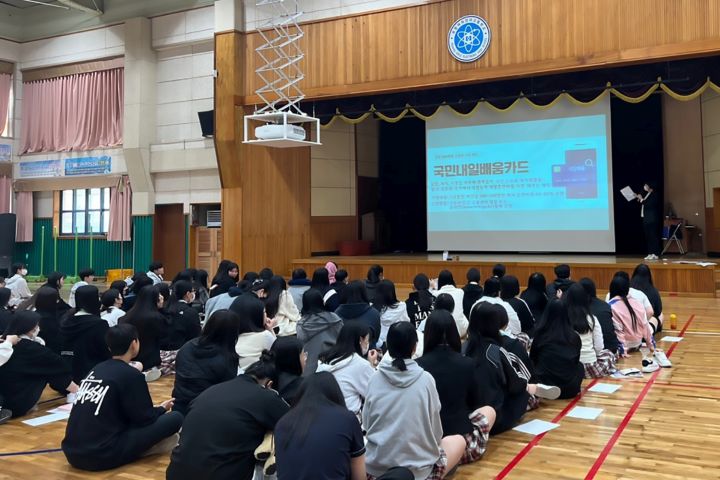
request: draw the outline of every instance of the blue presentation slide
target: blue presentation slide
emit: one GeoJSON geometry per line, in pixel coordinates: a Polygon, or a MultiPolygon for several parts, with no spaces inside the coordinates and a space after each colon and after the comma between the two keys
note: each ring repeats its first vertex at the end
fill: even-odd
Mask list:
{"type": "Polygon", "coordinates": [[[450,128],[427,129],[427,190],[428,230],[437,232],[468,231],[610,231],[609,190],[606,114],[562,118],[450,128]]]}

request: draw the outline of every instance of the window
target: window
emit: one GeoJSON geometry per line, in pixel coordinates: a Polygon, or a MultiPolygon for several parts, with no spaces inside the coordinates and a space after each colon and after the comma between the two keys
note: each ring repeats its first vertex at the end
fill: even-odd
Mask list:
{"type": "Polygon", "coordinates": [[[107,234],[109,227],[110,188],[91,188],[90,189],[62,190],[61,195],[60,230],[60,235],[73,235],[107,234]]]}

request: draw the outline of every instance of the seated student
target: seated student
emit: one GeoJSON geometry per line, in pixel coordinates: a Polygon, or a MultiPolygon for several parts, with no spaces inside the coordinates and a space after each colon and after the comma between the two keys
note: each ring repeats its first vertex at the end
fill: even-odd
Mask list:
{"type": "MultiPolygon", "coordinates": [[[[7,363],[11,357],[13,352],[13,347],[19,342],[20,338],[16,335],[7,335],[0,343],[0,368],[7,363]]],[[[11,418],[13,414],[11,410],[4,408],[4,400],[1,394],[0,397],[0,424],[6,423],[11,418]]]]}
{"type": "Polygon", "coordinates": [[[157,285],[164,282],[164,267],[162,263],[155,261],[150,264],[148,268],[148,272],[145,274],[153,281],[153,285],[157,285]]]}
{"type": "MultiPolygon", "coordinates": [[[[500,328],[501,340],[501,346],[508,352],[513,354],[521,362],[513,364],[522,376],[530,381],[534,381],[534,367],[532,362],[529,357],[527,345],[522,339],[514,336],[509,331],[507,316],[505,314],[503,323],[500,328]]],[[[530,404],[531,409],[540,405],[533,398],[530,404]]]]}
{"type": "Polygon", "coordinates": [[[265,301],[265,305],[267,316],[274,321],[277,328],[277,334],[279,337],[288,336],[295,336],[297,333],[297,323],[300,319],[301,315],[290,294],[287,290],[287,286],[284,278],[280,276],[274,275],[270,280],[268,284],[268,295],[265,301]]]}
{"type": "Polygon", "coordinates": [[[267,267],[262,269],[261,269],[259,273],[258,274],[258,278],[264,281],[268,281],[275,275],[272,269],[267,267]]]}
{"type": "Polygon", "coordinates": [[[0,290],[0,332],[4,332],[8,325],[12,317],[13,313],[12,309],[8,308],[8,303],[11,297],[11,291],[3,286],[0,290]]]}
{"type": "Polygon", "coordinates": [[[384,280],[384,268],[380,265],[372,265],[369,269],[367,274],[367,278],[365,282],[365,286],[368,300],[370,303],[374,302],[376,289],[380,281],[384,280]]]}
{"type": "Polygon", "coordinates": [[[349,275],[347,271],[343,269],[339,269],[335,274],[335,282],[327,292],[323,298],[326,311],[334,312],[343,302],[345,294],[345,290],[349,283],[349,275]]]}
{"type": "Polygon", "coordinates": [[[128,293],[128,286],[126,281],[122,280],[115,280],[117,281],[113,281],[110,285],[110,289],[114,289],[118,291],[123,297],[128,293]]]}
{"type": "Polygon", "coordinates": [[[377,285],[375,299],[373,303],[373,307],[380,312],[380,318],[381,328],[379,340],[384,346],[389,327],[395,323],[402,321],[410,321],[405,303],[398,300],[396,294],[395,285],[390,281],[384,279],[377,285]]]}
{"type": "Polygon", "coordinates": [[[370,329],[364,324],[355,322],[346,324],[342,328],[334,346],[320,355],[317,372],[331,372],[336,379],[344,396],[345,404],[350,411],[356,415],[359,419],[368,389],[368,384],[378,362],[377,352],[370,349],[370,329]]]}
{"type": "Polygon", "coordinates": [[[475,366],[473,360],[461,354],[461,342],[452,315],[448,312],[438,310],[428,317],[424,334],[424,355],[417,359],[417,363],[434,378],[441,405],[440,413],[443,435],[462,435],[466,442],[465,452],[460,463],[469,463],[480,459],[485,451],[491,429],[495,421],[495,410],[489,406],[483,406],[475,373],[475,366]]]}
{"type": "Polygon", "coordinates": [[[417,342],[417,332],[409,322],[400,322],[391,326],[388,332],[388,352],[393,359],[391,364],[381,363],[370,381],[365,406],[362,413],[363,426],[367,433],[366,470],[370,480],[385,473],[391,467],[401,465],[411,470],[416,479],[442,478],[459,463],[465,453],[466,439],[460,435],[443,436],[440,414],[441,405],[433,377],[422,369],[412,358],[417,342]]]}
{"type": "Polygon", "coordinates": [[[501,291],[500,298],[511,306],[518,316],[521,326],[522,332],[531,337],[534,331],[536,321],[528,305],[523,299],[519,298],[520,292],[519,280],[515,276],[507,275],[501,279],[501,291]]]}
{"type": "Polygon", "coordinates": [[[208,388],[194,400],[183,424],[179,446],[172,452],[170,464],[167,470],[167,480],[229,479],[252,480],[256,462],[254,452],[262,442],[267,432],[274,430],[277,423],[289,410],[289,406],[272,388],[278,380],[273,354],[265,351],[259,360],[248,367],[245,373],[233,379],[208,388]]]}
{"type": "Polygon", "coordinates": [[[167,324],[163,335],[160,339],[161,361],[161,371],[164,376],[175,372],[175,358],[179,349],[187,342],[198,337],[201,332],[201,326],[199,314],[191,305],[195,299],[195,291],[192,282],[183,280],[175,282],[166,311],[167,324]]]}
{"type": "Polygon", "coordinates": [[[556,278],[552,283],[547,286],[547,297],[551,300],[557,298],[558,294],[557,295],[558,290],[564,292],[574,283],[571,279],[571,270],[569,265],[565,264],[555,266],[554,271],[556,278]]]}
{"type": "Polygon", "coordinates": [[[566,305],[570,322],[574,329],[580,336],[582,344],[581,348],[580,361],[584,365],[585,378],[600,378],[611,375],[616,369],[616,355],[604,348],[602,328],[598,319],[592,315],[590,308],[590,298],[583,286],[579,283],[571,285],[563,297],[563,301],[566,305]]]}
{"type": "Polygon", "coordinates": [[[271,348],[276,339],[273,329],[274,325],[265,315],[265,307],[262,301],[253,295],[241,295],[236,298],[229,309],[239,316],[239,334],[235,349],[239,359],[239,368],[244,369],[259,360],[262,352],[271,348]]]}
{"type": "Polygon", "coordinates": [[[536,397],[554,400],[560,395],[560,389],[552,386],[530,383],[529,373],[523,371],[522,362],[513,354],[506,351],[502,346],[502,338],[500,331],[507,320],[506,310],[499,305],[480,301],[472,308],[466,354],[474,360],[478,384],[482,386],[482,404],[491,406],[496,411],[496,419],[491,430],[492,435],[501,433],[514,427],[523,416],[530,406],[537,406],[536,397]]]}
{"type": "Polygon", "coordinates": [[[335,312],[343,321],[345,325],[351,322],[361,322],[371,329],[371,348],[382,347],[378,341],[381,329],[380,313],[370,305],[365,285],[362,281],[352,281],[346,289],[345,301],[335,312]]]}
{"type": "Polygon", "coordinates": [[[199,310],[199,312],[203,312],[209,298],[208,281],[208,273],[205,269],[195,270],[195,275],[193,280],[193,284],[196,290],[196,298],[193,307],[199,310]]]}
{"type": "Polygon", "coordinates": [[[528,306],[536,323],[540,322],[545,311],[548,301],[546,290],[546,281],[545,277],[542,273],[536,272],[530,275],[527,288],[523,291],[520,297],[528,306]]]}
{"type": "Polygon", "coordinates": [[[328,270],[323,267],[317,269],[314,271],[311,283],[311,287],[319,291],[325,296],[331,288],[329,278],[329,274],[328,270]]]}
{"type": "Polygon", "coordinates": [[[601,327],[603,338],[603,344],[605,348],[614,354],[618,353],[618,342],[613,321],[612,309],[609,304],[597,298],[597,293],[595,284],[592,279],[586,277],[579,280],[580,285],[583,287],[590,298],[590,312],[598,321],[601,327]]]}
{"type": "Polygon", "coordinates": [[[663,352],[657,349],[652,334],[652,329],[646,315],[646,311],[638,300],[629,296],[629,281],[623,276],[615,276],[611,282],[609,290],[610,302],[618,343],[618,355],[622,358],[627,358],[630,351],[638,349],[644,339],[652,357],[642,359],[643,372],[650,373],[657,370],[661,367],[669,369],[672,365],[663,352]]]}
{"type": "MultiPolygon", "coordinates": [[[[647,295],[642,291],[632,287],[630,277],[626,271],[616,271],[613,277],[620,277],[627,281],[630,285],[628,296],[636,300],[641,303],[645,311],[648,320],[654,333],[659,329],[659,321],[654,317],[655,315],[653,307],[647,295]]],[[[606,296],[606,302],[610,303],[611,297],[609,292],[606,296]]]]}
{"type": "Polygon", "coordinates": [[[58,355],[61,353],[60,326],[62,315],[59,309],[61,299],[58,290],[52,287],[46,286],[42,286],[35,294],[35,310],[40,316],[40,328],[41,332],[40,336],[43,340],[48,348],[58,355]]]}
{"type": "Polygon", "coordinates": [[[152,280],[144,273],[139,273],[134,275],[127,295],[124,296],[122,309],[127,313],[133,307],[138,297],[140,292],[144,287],[153,285],[152,280]]]}
{"type": "Polygon", "coordinates": [[[139,370],[129,364],[132,358],[136,357],[140,348],[137,329],[129,324],[123,324],[110,328],[107,332],[106,339],[112,358],[97,364],[83,381],[78,392],[76,402],[71,411],[61,449],[72,466],[83,470],[98,471],[116,468],[133,462],[144,456],[167,453],[177,444],[179,431],[183,422],[183,415],[177,412],[169,412],[173,405],[172,399],[154,406],[144,377],[139,370]]]}
{"type": "Polygon", "coordinates": [[[111,357],[105,342],[105,336],[109,327],[107,323],[100,318],[100,308],[99,293],[97,287],[87,284],[76,291],[76,308],[69,311],[61,321],[59,334],[61,349],[61,355],[71,368],[73,380],[79,384],[88,374],[95,365],[111,357]]]}
{"type": "Polygon", "coordinates": [[[483,295],[483,288],[480,284],[481,276],[480,271],[476,268],[470,268],[466,275],[467,283],[463,288],[464,295],[463,298],[463,313],[467,319],[469,318],[469,314],[472,307],[483,295]]]}
{"type": "Polygon", "coordinates": [[[659,292],[653,284],[652,276],[650,268],[645,264],[640,264],[634,269],[631,280],[631,289],[641,292],[646,296],[653,310],[653,316],[647,319],[650,323],[654,334],[661,332],[663,323],[663,311],[662,300],[659,292]]]}
{"type": "Polygon", "coordinates": [[[306,270],[299,268],[292,271],[291,279],[288,283],[288,291],[292,297],[299,311],[303,311],[303,306],[302,297],[305,291],[309,290],[311,282],[307,277],[306,270]]]}
{"type": "Polygon", "coordinates": [[[297,325],[297,338],[302,344],[307,356],[305,375],[309,375],[315,372],[318,362],[318,357],[334,345],[343,326],[343,320],[333,312],[329,312],[324,309],[322,296],[320,292],[309,288],[303,295],[303,307],[302,316],[297,325]]]}
{"type": "MultiPolygon", "coordinates": [[[[48,275],[47,280],[43,287],[51,287],[57,291],[59,298],[65,282],[66,276],[63,272],[53,272],[48,275]]],[[[57,306],[57,311],[60,316],[64,315],[67,311],[73,308],[60,297],[57,306]]],[[[31,299],[32,305],[35,305],[36,299],[31,299]]],[[[35,298],[37,295],[36,291],[35,298]]],[[[25,304],[27,304],[26,300],[25,304]]]]}
{"type": "Polygon", "coordinates": [[[234,301],[238,296],[251,291],[252,286],[252,282],[247,280],[241,280],[237,285],[230,288],[228,292],[209,298],[205,305],[205,318],[209,318],[214,313],[220,310],[228,310],[234,301]]]}
{"type": "Polygon", "coordinates": [[[41,396],[43,391],[48,384],[56,391],[75,393],[78,389],[77,385],[73,382],[70,369],[60,356],[45,347],[42,340],[38,337],[40,316],[37,312],[21,311],[14,315],[4,333],[5,337],[11,341],[15,337],[20,338],[12,348],[11,355],[7,361],[0,369],[0,395],[4,400],[2,408],[11,411],[13,417],[24,416],[36,405],[41,396]]]}
{"type": "Polygon", "coordinates": [[[78,288],[91,284],[95,278],[95,274],[94,270],[88,268],[80,271],[78,275],[80,280],[73,285],[70,292],[68,300],[68,305],[72,308],[76,308],[75,297],[78,288]]]}
{"type": "Polygon", "coordinates": [[[12,276],[6,281],[5,288],[8,288],[11,292],[11,297],[8,303],[9,307],[15,307],[32,296],[32,294],[25,279],[28,273],[26,265],[22,263],[14,263],[11,267],[12,276]]]}
{"type": "Polygon", "coordinates": [[[506,273],[506,268],[504,264],[498,263],[493,267],[492,272],[492,276],[496,278],[501,279],[506,273]]]}
{"type": "Polygon", "coordinates": [[[239,268],[237,264],[224,259],[219,266],[217,272],[212,281],[212,284],[210,288],[210,298],[213,298],[228,292],[233,287],[237,285],[239,278],[239,268]]]}
{"type": "Polygon", "coordinates": [[[327,261],[324,267],[328,272],[328,277],[330,285],[330,286],[334,285],[336,282],[336,274],[338,270],[338,267],[336,263],[332,261],[327,261]]]}
{"type": "Polygon", "coordinates": [[[430,282],[428,278],[425,274],[421,273],[416,275],[413,281],[413,290],[406,301],[406,309],[411,322],[418,328],[420,325],[434,309],[435,297],[430,291],[430,282]]]}
{"type": "Polygon", "coordinates": [[[514,336],[517,336],[523,333],[521,323],[517,313],[509,303],[500,299],[501,285],[501,280],[495,277],[491,277],[485,281],[484,290],[484,295],[478,302],[482,302],[500,305],[505,309],[509,320],[509,333],[514,336]]]}
{"type": "Polygon", "coordinates": [[[123,296],[118,290],[112,288],[102,294],[101,299],[102,309],[101,314],[101,318],[107,322],[110,327],[116,326],[121,317],[125,316],[126,312],[122,310],[123,296]]]}
{"type": "Polygon", "coordinates": [[[160,344],[167,327],[167,319],[160,311],[165,299],[160,292],[159,284],[154,286],[146,286],[141,289],[132,308],[119,320],[120,324],[126,323],[135,326],[138,332],[140,343],[140,348],[137,357],[132,360],[141,362],[146,372],[146,380],[151,381],[157,380],[161,375],[160,367],[162,362],[160,344]]]}
{"type": "Polygon", "coordinates": [[[277,380],[275,389],[282,398],[292,407],[297,401],[299,392],[303,380],[302,376],[306,363],[307,356],[302,347],[302,343],[296,337],[278,337],[271,347],[271,351],[274,355],[277,374],[277,380]]]}
{"type": "Polygon", "coordinates": [[[560,398],[565,399],[575,397],[580,391],[580,386],[584,376],[584,370],[580,358],[582,343],[581,338],[571,325],[568,311],[567,304],[560,300],[552,300],[548,306],[548,310],[543,321],[537,328],[530,352],[530,357],[534,364],[537,379],[546,384],[557,385],[561,390],[560,398]]]}
{"type": "Polygon", "coordinates": [[[437,297],[437,296],[444,293],[451,295],[453,298],[455,306],[453,313],[461,338],[463,338],[467,335],[468,321],[463,312],[463,304],[464,294],[463,290],[456,287],[451,271],[445,270],[440,272],[437,281],[437,290],[431,292],[437,297]]]}
{"type": "Polygon", "coordinates": [[[178,351],[175,362],[175,381],[172,395],[175,400],[173,410],[186,415],[191,401],[208,388],[212,386],[234,378],[238,373],[238,357],[235,348],[239,333],[239,318],[234,312],[223,310],[215,313],[208,319],[199,337],[184,344],[178,351]]]}

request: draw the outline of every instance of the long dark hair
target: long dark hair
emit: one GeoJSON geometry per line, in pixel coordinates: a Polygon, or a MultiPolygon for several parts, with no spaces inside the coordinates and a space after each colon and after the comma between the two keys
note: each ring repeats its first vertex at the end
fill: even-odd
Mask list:
{"type": "Polygon", "coordinates": [[[207,271],[202,269],[198,269],[196,273],[195,281],[198,286],[204,288],[206,291],[208,288],[208,277],[209,275],[207,271]]]}
{"type": "Polygon", "coordinates": [[[127,323],[135,325],[140,331],[142,326],[154,320],[159,321],[166,322],[166,318],[163,316],[158,307],[159,298],[161,294],[160,289],[155,286],[146,286],[141,289],[133,306],[119,321],[119,323],[127,323]]]}
{"type": "Polygon", "coordinates": [[[188,292],[192,292],[194,288],[191,280],[179,280],[173,284],[170,298],[166,303],[165,311],[172,315],[178,314],[180,310],[180,300],[182,300],[188,292]]]}
{"type": "Polygon", "coordinates": [[[35,308],[37,312],[45,312],[56,313],[58,308],[58,303],[60,299],[59,292],[55,287],[49,286],[43,286],[35,293],[35,308]]]}
{"type": "Polygon", "coordinates": [[[118,290],[111,288],[102,294],[101,299],[102,307],[102,311],[109,311],[111,307],[115,305],[116,300],[122,295],[118,290]]]}
{"type": "Polygon", "coordinates": [[[45,286],[54,288],[59,291],[61,288],[60,281],[66,278],[65,274],[61,272],[53,272],[48,275],[47,280],[45,286]]]}
{"type": "Polygon", "coordinates": [[[269,318],[274,318],[279,310],[280,295],[286,290],[287,286],[285,279],[281,276],[275,275],[269,281],[267,292],[268,295],[265,299],[265,304],[266,312],[269,318]]]}
{"type": "Polygon", "coordinates": [[[365,285],[362,281],[356,280],[349,283],[347,287],[343,291],[343,295],[344,303],[350,304],[354,304],[359,303],[369,304],[368,294],[365,285]]]}
{"type": "Polygon", "coordinates": [[[279,421],[285,426],[284,430],[289,433],[284,442],[285,449],[291,445],[302,445],[312,427],[314,427],[329,407],[338,407],[346,408],[343,394],[335,377],[330,372],[319,372],[305,378],[299,390],[297,404],[279,421]]]}
{"type": "Polygon", "coordinates": [[[68,316],[72,316],[81,310],[93,315],[100,315],[101,307],[98,288],[92,285],[85,285],[80,287],[76,290],[75,297],[76,308],[68,312],[68,316]]]}
{"type": "Polygon", "coordinates": [[[261,332],[265,330],[264,325],[265,307],[262,301],[254,295],[250,294],[244,294],[237,297],[230,306],[230,310],[238,315],[239,319],[239,334],[257,332],[261,332]]]}
{"type": "Polygon", "coordinates": [[[217,284],[224,272],[227,275],[228,267],[231,263],[234,263],[229,260],[225,259],[223,259],[219,264],[215,274],[212,280],[212,284],[217,284]]]}
{"type": "Polygon", "coordinates": [[[435,302],[435,298],[429,290],[430,288],[430,282],[428,277],[423,273],[421,273],[416,275],[413,281],[413,286],[417,293],[417,302],[421,309],[426,310],[432,308],[435,302]]]}
{"type": "Polygon", "coordinates": [[[628,299],[630,284],[628,280],[624,276],[616,275],[612,280],[609,287],[609,295],[610,299],[617,297],[619,297],[625,305],[629,312],[632,324],[634,330],[637,330],[637,323],[638,321],[637,316],[628,299]]]}
{"type": "Polygon", "coordinates": [[[384,270],[382,266],[377,264],[371,266],[368,271],[367,276],[367,282],[371,284],[376,284],[380,282],[382,278],[384,270]]]}
{"type": "Polygon", "coordinates": [[[503,326],[508,323],[508,318],[506,310],[502,305],[485,302],[478,302],[471,308],[468,332],[468,340],[466,356],[478,358],[483,355],[482,346],[487,341],[484,339],[490,339],[501,345],[502,340],[500,331],[503,326]]]}
{"type": "Polygon", "coordinates": [[[394,308],[399,304],[399,300],[397,299],[395,286],[393,282],[384,279],[378,283],[374,300],[373,305],[376,309],[382,312],[386,308],[394,308]]]}
{"type": "Polygon", "coordinates": [[[500,280],[501,288],[501,292],[500,296],[502,300],[506,301],[516,297],[520,292],[520,288],[518,278],[512,275],[504,275],[500,280]]]}
{"type": "Polygon", "coordinates": [[[446,293],[441,293],[437,298],[435,302],[435,311],[442,310],[450,312],[454,312],[455,307],[455,303],[454,299],[451,295],[446,293]]]}
{"type": "Polygon", "coordinates": [[[221,263],[217,273],[213,279],[212,284],[214,285],[222,283],[237,283],[240,277],[234,278],[229,275],[229,272],[234,269],[237,269],[239,272],[239,267],[236,263],[229,261],[225,261],[224,265],[221,263]]]}
{"type": "Polygon", "coordinates": [[[302,315],[318,314],[326,311],[324,306],[323,297],[322,293],[315,289],[310,288],[303,293],[302,298],[302,315]]]}
{"type": "Polygon", "coordinates": [[[314,271],[311,283],[311,287],[318,290],[324,294],[327,292],[330,287],[329,274],[328,270],[323,267],[318,268],[314,271]]]}
{"type": "Polygon", "coordinates": [[[329,364],[334,364],[352,356],[353,354],[357,354],[362,357],[363,355],[362,348],[359,341],[366,336],[371,336],[370,328],[365,324],[361,322],[347,322],[342,327],[336,340],[335,345],[325,352],[320,354],[319,359],[322,363],[329,364]]]}
{"type": "Polygon", "coordinates": [[[590,309],[590,297],[584,287],[578,283],[574,283],[567,290],[563,296],[562,300],[565,304],[570,321],[572,326],[576,332],[582,335],[592,331],[594,324],[591,326],[588,321],[589,318],[593,318],[590,309]]]}
{"type": "Polygon", "coordinates": [[[497,277],[489,277],[484,283],[484,296],[491,297],[499,297],[501,290],[501,280],[497,277]]]}
{"type": "Polygon", "coordinates": [[[533,349],[549,344],[563,344],[578,345],[581,341],[579,336],[572,326],[568,314],[568,310],[565,303],[557,299],[553,299],[548,305],[546,314],[538,327],[537,327],[533,341],[533,349]]]}
{"type": "Polygon", "coordinates": [[[138,295],[142,289],[148,286],[152,286],[153,282],[144,272],[136,274],[133,278],[133,283],[130,289],[132,294],[138,295]]]}
{"type": "Polygon", "coordinates": [[[636,266],[633,272],[630,285],[631,287],[646,293],[655,289],[652,278],[652,274],[650,268],[645,264],[640,264],[636,266]]]}
{"type": "Polygon", "coordinates": [[[207,321],[198,340],[199,346],[217,345],[221,351],[231,359],[235,361],[239,359],[235,348],[239,335],[239,317],[234,312],[227,310],[220,310],[213,313],[207,321]]]}
{"type": "Polygon", "coordinates": [[[460,353],[461,349],[461,341],[455,320],[451,313],[443,310],[434,310],[427,318],[424,333],[424,342],[423,355],[428,354],[441,345],[447,345],[456,352],[460,353]]]}
{"type": "Polygon", "coordinates": [[[300,360],[300,356],[303,351],[303,344],[295,337],[278,337],[272,345],[271,350],[275,355],[275,362],[278,373],[287,373],[296,376],[302,376],[303,370],[300,360]]]}
{"type": "Polygon", "coordinates": [[[546,291],[547,283],[545,276],[539,272],[535,272],[528,277],[528,283],[526,291],[532,291],[540,293],[543,295],[546,295],[546,291]]]}
{"type": "Polygon", "coordinates": [[[391,365],[401,371],[406,371],[407,367],[405,361],[411,359],[418,341],[417,332],[412,323],[408,322],[397,322],[389,328],[387,336],[388,351],[393,360],[391,365]]]}
{"type": "Polygon", "coordinates": [[[456,286],[452,273],[448,270],[442,270],[438,276],[438,286],[437,284],[438,289],[448,285],[456,286]]]}

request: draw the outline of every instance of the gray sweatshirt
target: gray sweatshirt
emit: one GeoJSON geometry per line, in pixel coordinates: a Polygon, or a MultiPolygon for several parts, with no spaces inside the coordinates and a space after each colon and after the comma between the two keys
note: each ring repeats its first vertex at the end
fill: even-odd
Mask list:
{"type": "Polygon", "coordinates": [[[434,465],[440,456],[440,445],[443,434],[440,416],[441,405],[433,377],[412,360],[404,360],[408,370],[401,371],[391,365],[381,363],[369,383],[368,392],[362,414],[363,427],[367,432],[366,471],[373,476],[379,476],[394,466],[401,465],[411,470],[417,480],[425,480],[431,473],[434,465]]]}
{"type": "Polygon", "coordinates": [[[304,371],[305,376],[312,375],[316,370],[319,356],[335,344],[340,331],[343,325],[342,319],[334,313],[330,312],[322,312],[303,315],[297,325],[297,339],[304,345],[304,349],[307,354],[306,365],[304,371]]]}

